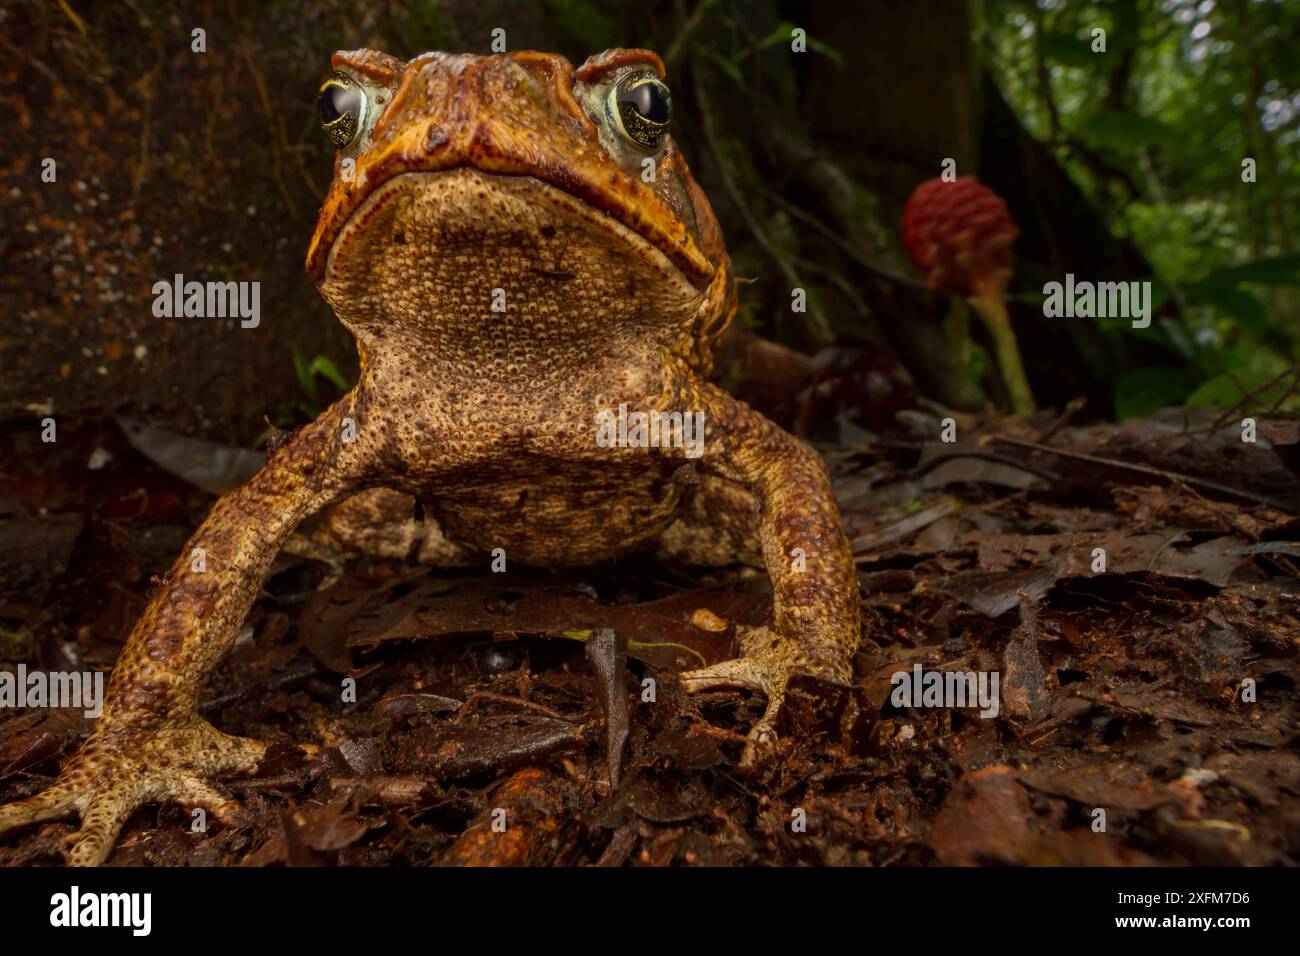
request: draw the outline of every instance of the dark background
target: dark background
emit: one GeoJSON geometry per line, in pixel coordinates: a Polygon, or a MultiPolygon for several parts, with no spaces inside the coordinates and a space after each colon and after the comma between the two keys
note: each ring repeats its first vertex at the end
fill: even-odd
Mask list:
{"type": "MultiPolygon", "coordinates": [[[[976,322],[973,348],[951,331],[964,306],[926,289],[899,246],[897,221],[908,194],[949,156],[1004,196],[1020,229],[1011,309],[1040,406],[1087,396],[1087,417],[1129,416],[1174,403],[1293,405],[1295,398],[1268,384],[1296,364],[1299,257],[1295,256],[1300,4],[1291,2],[1136,0],[1118,2],[911,0],[905,3],[675,2],[623,4],[591,0],[320,3],[12,2],[0,14],[0,101],[7,141],[0,163],[5,216],[0,239],[0,416],[121,412],[232,444],[252,445],[264,431],[264,416],[285,427],[303,422],[355,373],[352,345],[304,276],[301,264],[331,167],[331,148],[317,126],[313,102],[333,50],[370,46],[405,58],[429,49],[487,53],[493,28],[505,28],[509,47],[560,51],[576,63],[607,46],[648,46],[664,56],[677,107],[674,131],[718,213],[744,285],[739,320],[719,370],[726,383],[789,424],[789,393],[807,385],[809,369],[783,352],[754,357],[749,331],[812,355],[839,340],[822,362],[867,363],[895,383],[961,409],[1005,400],[976,322]],[[1041,285],[1070,271],[1099,280],[1154,279],[1163,307],[1152,330],[1041,318],[1041,285]],[[151,285],[180,271],[188,278],[261,281],[262,326],[246,331],[234,321],[153,318],[151,285]],[[808,288],[812,307],[802,317],[788,311],[790,286],[808,288]],[[808,29],[809,52],[789,52],[790,25],[808,29]],[[1258,182],[1240,183],[1241,156],[1257,157],[1258,182]],[[44,156],[58,161],[58,183],[39,182],[44,156]],[[1107,53],[1090,52],[1091,29],[1107,29],[1107,53]],[[191,29],[205,28],[207,53],[191,53],[191,29]]],[[[848,405],[908,403],[878,390],[849,390],[848,405]]]]}

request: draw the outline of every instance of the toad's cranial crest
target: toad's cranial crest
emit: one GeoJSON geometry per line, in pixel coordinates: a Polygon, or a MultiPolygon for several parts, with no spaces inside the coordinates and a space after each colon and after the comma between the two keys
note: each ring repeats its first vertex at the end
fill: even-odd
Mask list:
{"type": "Polygon", "coordinates": [[[472,564],[499,547],[514,561],[545,566],[585,564],[644,547],[683,565],[762,564],[773,582],[774,606],[768,625],[739,630],[741,657],[682,675],[688,691],[740,686],[767,694],[768,708],[751,733],[741,764],[763,759],[775,741],[775,722],[789,677],[801,673],[847,680],[860,632],[857,576],[822,462],[809,448],[707,381],[713,346],[735,309],[735,284],[718,223],[671,137],[672,97],[658,57],[647,51],[611,49],[575,69],[561,56],[531,52],[485,57],[428,53],[405,63],[374,50],[337,53],[317,103],[324,133],[338,149],[334,177],[308,251],[307,272],[358,343],[362,372],[355,388],[273,453],[258,476],[217,502],[133,630],[109,681],[103,712],[84,746],[47,791],[0,808],[0,831],[77,812],[83,823],[68,853],[70,863],[102,863],[127,817],[141,804],[169,799],[228,817],[239,807],[213,784],[225,774],[255,772],[266,751],[262,742],[222,734],[196,712],[201,684],[234,641],[272,560],[306,517],[326,509],[325,536],[381,553],[406,554],[418,532],[424,560],[472,564]],[[702,424],[692,442],[598,441],[599,421],[624,408],[702,424]],[[377,516],[411,506],[412,496],[424,503],[424,525],[405,522],[401,547],[394,551],[377,516]]]}

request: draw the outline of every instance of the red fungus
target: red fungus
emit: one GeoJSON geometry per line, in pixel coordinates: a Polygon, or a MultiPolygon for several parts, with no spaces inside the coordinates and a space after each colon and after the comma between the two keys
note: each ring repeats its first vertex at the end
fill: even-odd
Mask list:
{"type": "Polygon", "coordinates": [[[937,177],[917,186],[905,205],[902,218],[902,243],[930,286],[965,297],[986,326],[995,345],[1000,369],[1016,413],[1030,413],[1035,405],[1022,366],[1018,347],[1003,300],[1012,270],[1011,245],[1019,233],[1003,199],[972,177],[961,177],[949,182],[937,177]]]}

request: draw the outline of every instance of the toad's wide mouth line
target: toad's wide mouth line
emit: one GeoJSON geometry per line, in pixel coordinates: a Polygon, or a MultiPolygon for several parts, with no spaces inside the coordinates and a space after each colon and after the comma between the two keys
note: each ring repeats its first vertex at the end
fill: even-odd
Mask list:
{"type": "Polygon", "coordinates": [[[327,280],[338,244],[375,205],[377,197],[390,195],[409,183],[412,177],[440,177],[469,173],[488,180],[533,181],[547,200],[573,211],[585,209],[591,222],[624,229],[648,250],[654,250],[674,266],[677,273],[697,291],[703,291],[714,278],[715,269],[705,258],[693,238],[686,234],[676,241],[652,221],[637,214],[633,207],[608,190],[593,186],[580,178],[564,176],[553,177],[538,169],[484,169],[472,163],[430,169],[410,169],[395,173],[369,189],[366,196],[335,211],[325,225],[318,228],[307,257],[307,271],[318,284],[327,280]]]}
{"type": "Polygon", "coordinates": [[[602,232],[635,254],[649,259],[670,281],[677,280],[694,295],[703,293],[713,276],[712,270],[697,281],[693,275],[683,270],[679,262],[654,241],[655,235],[633,229],[605,210],[593,206],[580,197],[534,175],[490,172],[468,165],[445,169],[404,172],[391,177],[375,188],[354,208],[338,228],[320,268],[318,284],[328,283],[337,273],[336,258],[354,239],[355,232],[366,229],[368,221],[390,202],[419,191],[465,188],[461,180],[469,179],[485,202],[483,192],[520,191],[522,186],[531,193],[530,202],[545,203],[566,219],[573,222],[584,221],[593,232],[602,232]]]}

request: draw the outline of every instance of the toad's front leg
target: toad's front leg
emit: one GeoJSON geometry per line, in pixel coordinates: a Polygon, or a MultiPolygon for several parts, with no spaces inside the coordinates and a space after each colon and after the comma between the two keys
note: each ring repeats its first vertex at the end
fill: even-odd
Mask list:
{"type": "Polygon", "coordinates": [[[721,687],[743,687],[765,692],[769,701],[764,715],[752,730],[741,766],[752,765],[758,754],[755,747],[769,744],[775,738],[775,724],[790,677],[805,673],[847,682],[851,674],[851,659],[860,642],[860,610],[858,578],[823,461],[811,448],[715,386],[700,387],[707,439],[704,464],[708,470],[748,487],[759,505],[759,534],[763,557],[774,591],[774,617],[766,627],[743,630],[740,636],[741,657],[682,675],[686,688],[692,692],[721,687]]]}
{"type": "Polygon", "coordinates": [[[109,680],[102,713],[81,751],[65,765],[55,784],[30,798],[0,807],[0,832],[29,823],[62,817],[75,810],[83,821],[66,854],[69,864],[96,865],[106,860],[122,826],[137,806],[170,799],[227,816],[238,807],[208,782],[225,774],[255,771],[265,753],[265,743],[223,734],[197,714],[197,695],[206,676],[230,648],[270,566],[285,539],[304,518],[359,485],[366,461],[363,444],[346,442],[341,427],[352,401],[349,395],[270,456],[267,465],[246,485],[220,499],[191,539],[129,637],[109,680]]]}

